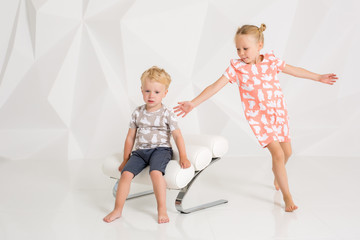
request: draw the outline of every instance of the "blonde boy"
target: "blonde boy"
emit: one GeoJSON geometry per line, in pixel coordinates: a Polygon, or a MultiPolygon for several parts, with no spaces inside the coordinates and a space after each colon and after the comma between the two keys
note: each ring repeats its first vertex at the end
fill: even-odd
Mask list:
{"type": "Polygon", "coordinates": [[[132,179],[147,166],[150,165],[150,174],[157,203],[158,219],[158,223],[165,223],[169,222],[166,206],[166,184],[164,179],[165,169],[169,161],[172,157],[172,150],[170,142],[170,137],[172,135],[179,151],[180,159],[180,164],[182,168],[187,168],[191,165],[186,155],[184,140],[178,126],[175,114],[169,109],[162,104],[162,99],[166,96],[171,79],[169,75],[164,70],[154,66],[144,72],[141,77],[141,90],[145,104],[136,108],[131,117],[130,126],[125,142],[124,151],[124,159],[119,168],[121,175],[118,185],[114,210],[103,219],[106,223],[121,217],[123,207],[129,192],[132,179]],[[134,142],[136,143],[133,151],[134,142]]]}

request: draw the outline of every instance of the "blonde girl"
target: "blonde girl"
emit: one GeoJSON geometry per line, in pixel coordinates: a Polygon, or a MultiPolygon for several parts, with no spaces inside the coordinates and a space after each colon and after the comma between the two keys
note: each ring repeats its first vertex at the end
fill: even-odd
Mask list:
{"type": "Polygon", "coordinates": [[[272,52],[261,54],[260,51],[263,47],[264,43],[264,37],[263,33],[267,27],[264,23],[259,27],[252,25],[245,25],[238,29],[235,36],[235,42],[237,53],[240,59],[232,59],[229,66],[221,77],[216,81],[207,87],[196,97],[190,101],[179,102],[175,109],[179,116],[185,117],[190,111],[215,94],[228,83],[236,83],[239,88],[242,103],[244,110],[245,116],[260,145],[268,149],[272,158],[272,168],[274,175],[274,183],[276,190],[281,190],[285,204],[285,211],[292,212],[298,208],[293,199],[289,189],[287,173],[285,166],[292,152],[289,132],[288,115],[284,98],[277,75],[281,72],[297,77],[309,79],[331,85],[335,83],[337,78],[335,74],[321,74],[314,73],[302,68],[289,65],[275,56],[272,52]]]}

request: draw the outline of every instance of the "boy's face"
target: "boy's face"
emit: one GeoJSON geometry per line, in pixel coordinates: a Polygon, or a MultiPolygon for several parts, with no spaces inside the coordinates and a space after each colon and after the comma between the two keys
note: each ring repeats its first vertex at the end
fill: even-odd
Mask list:
{"type": "Polygon", "coordinates": [[[238,55],[243,62],[247,64],[254,64],[259,55],[262,48],[263,44],[259,42],[251,35],[238,35],[235,41],[238,55]]]}
{"type": "Polygon", "coordinates": [[[151,81],[150,79],[146,79],[141,89],[143,95],[143,99],[146,104],[146,109],[152,111],[150,110],[155,111],[161,107],[162,101],[162,100],[166,95],[168,91],[165,86],[165,85],[155,81],[151,81]]]}

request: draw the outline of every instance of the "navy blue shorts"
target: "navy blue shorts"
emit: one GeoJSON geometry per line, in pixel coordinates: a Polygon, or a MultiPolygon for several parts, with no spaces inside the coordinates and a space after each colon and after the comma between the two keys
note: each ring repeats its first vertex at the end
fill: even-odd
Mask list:
{"type": "Polygon", "coordinates": [[[135,176],[141,172],[145,167],[150,166],[149,172],[156,170],[160,171],[164,176],[165,172],[165,169],[168,163],[171,159],[173,154],[172,148],[166,147],[158,147],[150,149],[140,149],[133,151],[131,155],[122,172],[127,171],[131,172],[135,176]]]}

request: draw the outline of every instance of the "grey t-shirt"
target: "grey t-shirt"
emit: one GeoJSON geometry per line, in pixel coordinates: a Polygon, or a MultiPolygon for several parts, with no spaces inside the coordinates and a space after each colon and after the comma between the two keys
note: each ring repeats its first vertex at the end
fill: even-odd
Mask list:
{"type": "Polygon", "coordinates": [[[146,149],[160,147],[171,147],[170,140],[171,136],[171,132],[179,128],[177,122],[176,115],[169,109],[164,105],[158,110],[154,112],[150,112],[146,111],[146,105],[143,105],[136,108],[132,114],[130,122],[130,128],[137,128],[135,150],[140,149],[146,149]]]}

